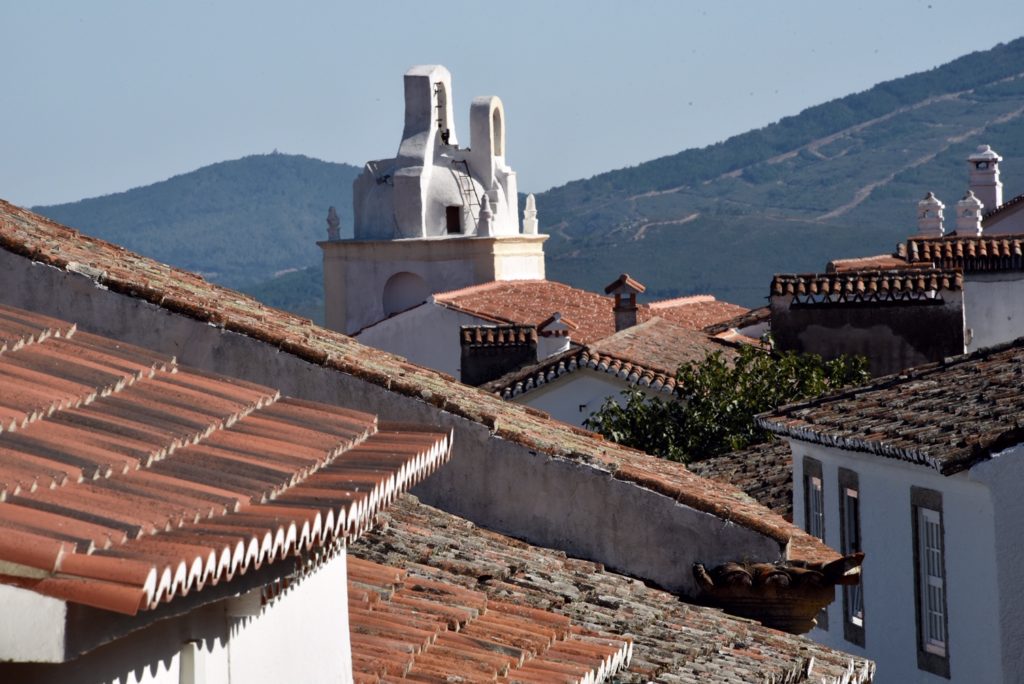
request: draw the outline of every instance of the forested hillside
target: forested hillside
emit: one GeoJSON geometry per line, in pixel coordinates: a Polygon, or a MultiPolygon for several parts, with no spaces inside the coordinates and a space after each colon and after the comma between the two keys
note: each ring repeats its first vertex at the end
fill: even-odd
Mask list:
{"type": "MultiPolygon", "coordinates": [[[[552,236],[546,244],[548,277],[597,291],[624,270],[648,286],[647,299],[703,292],[749,306],[763,305],[772,273],[821,270],[829,259],[887,252],[915,229],[915,202],[931,189],[950,207],[965,193],[967,179],[966,157],[980,143],[989,143],[1002,154],[1006,198],[1024,192],[1024,38],[958,59],[938,68],[877,85],[869,90],[819,105],[765,127],[701,149],[694,149],[554,188],[536,196],[541,229],[552,236]]],[[[57,220],[167,262],[204,273],[211,280],[248,290],[267,302],[320,320],[322,308],[320,257],[315,241],[324,237],[327,206],[337,205],[346,235],[351,232],[351,186],[357,167],[274,153],[217,164],[151,186],[71,204],[35,209],[57,220]]]]}
{"type": "Polygon", "coordinates": [[[246,287],[318,262],[321,253],[315,241],[326,239],[326,216],[329,205],[336,206],[349,236],[351,232],[351,184],[360,169],[353,166],[325,162],[303,156],[273,153],[214,164],[155,184],[119,193],[67,204],[39,207],[34,210],[55,220],[165,262],[203,274],[208,279],[233,287],[246,287]]]}
{"type": "Polygon", "coordinates": [[[751,306],[764,302],[772,272],[820,270],[829,258],[887,252],[915,228],[915,202],[930,189],[951,206],[967,189],[966,157],[980,143],[989,143],[1004,156],[1003,173],[1007,198],[1024,191],[1024,38],[931,70],[884,83],[866,91],[808,109],[800,114],[708,147],[684,152],[556,188],[537,197],[542,230],[553,235],[547,244],[549,277],[593,289],[603,285],[624,269],[649,286],[648,297],[704,292],[751,306]]]}

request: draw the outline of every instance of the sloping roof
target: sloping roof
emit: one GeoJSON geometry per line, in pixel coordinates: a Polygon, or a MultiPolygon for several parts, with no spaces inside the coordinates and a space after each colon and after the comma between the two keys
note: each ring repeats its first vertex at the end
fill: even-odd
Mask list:
{"type": "Polygon", "coordinates": [[[792,520],[792,458],[790,446],[786,440],[777,439],[748,447],[744,449],[687,464],[691,471],[704,477],[733,484],[766,507],[774,511],[788,520],[792,520]]]}
{"type": "Polygon", "coordinates": [[[484,592],[417,572],[348,556],[349,613],[354,681],[369,684],[400,678],[423,681],[492,681],[499,677],[518,682],[597,682],[613,676],[628,664],[632,649],[631,639],[583,629],[566,616],[520,604],[493,599],[484,592]]]}
{"type": "Polygon", "coordinates": [[[908,299],[928,298],[940,290],[960,291],[963,285],[962,274],[957,270],[927,268],[884,271],[852,271],[836,273],[801,274],[797,275],[778,274],[773,277],[771,288],[771,296],[793,296],[808,303],[878,301],[898,301],[908,299]]]}
{"type": "Polygon", "coordinates": [[[714,324],[726,321],[749,312],[746,307],[717,300],[712,295],[695,295],[652,302],[639,307],[638,320],[644,321],[654,317],[659,317],[673,322],[693,330],[701,330],[714,324]]]}
{"type": "Polygon", "coordinates": [[[584,344],[614,334],[615,327],[610,298],[553,281],[543,280],[519,280],[515,281],[497,281],[434,295],[434,301],[441,305],[497,322],[538,326],[555,312],[559,312],[578,326],[572,333],[573,340],[584,344]]]}
{"type": "Polygon", "coordinates": [[[617,376],[625,382],[667,392],[673,391],[676,387],[675,373],[679,366],[690,361],[700,361],[713,352],[721,352],[727,357],[735,356],[734,348],[708,335],[659,318],[655,318],[618,332],[587,347],[560,354],[533,365],[516,370],[482,386],[485,390],[496,393],[507,400],[542,386],[578,369],[587,368],[617,376]]]}
{"type": "MultiPolygon", "coordinates": [[[[198,275],[162,264],[101,240],[85,236],[38,215],[0,200],[0,248],[61,270],[82,274],[109,291],[146,301],[167,310],[266,343],[307,362],[350,375],[487,427],[493,434],[538,452],[570,460],[585,460],[613,472],[615,477],[669,496],[683,504],[755,530],[783,543],[789,541],[790,558],[810,560],[834,559],[838,555],[812,536],[772,514],[731,486],[700,478],[677,463],[665,461],[617,444],[606,442],[589,432],[573,428],[529,409],[460,383],[443,374],[411,364],[394,355],[362,345],[348,336],[312,325],[311,321],[264,305],[246,295],[207,282],[198,275]]],[[[606,299],[609,318],[612,301],[606,299]]]]}
{"type": "MultiPolygon", "coordinates": [[[[549,280],[518,280],[514,281],[496,281],[434,295],[434,301],[440,305],[496,322],[539,326],[555,312],[572,321],[577,327],[572,333],[573,342],[588,344],[616,333],[612,298],[549,280]]],[[[638,320],[642,322],[655,317],[661,317],[694,330],[731,318],[747,311],[745,307],[718,301],[708,295],[700,295],[638,305],[638,320]]]]}
{"type": "Polygon", "coordinates": [[[766,324],[770,322],[771,316],[771,310],[769,306],[764,306],[756,309],[749,310],[731,318],[706,326],[702,329],[706,334],[716,335],[734,329],[741,329],[760,324],[766,324]]]}
{"type": "Polygon", "coordinates": [[[930,263],[938,268],[949,269],[962,269],[969,272],[1015,270],[1024,270],[1024,235],[1007,235],[983,236],[957,236],[934,238],[908,238],[904,251],[907,260],[910,264],[921,262],[930,263]]]}
{"type": "Polygon", "coordinates": [[[867,386],[785,407],[757,418],[759,425],[778,434],[804,441],[922,464],[947,475],[962,471],[1000,450],[1024,441],[1024,338],[1015,342],[985,349],[882,378],[867,386]]]}
{"type": "Polygon", "coordinates": [[[79,331],[73,325],[0,305],[0,581],[60,599],[131,615],[273,562],[359,536],[383,506],[449,458],[450,438],[442,432],[379,424],[374,415],[282,397],[275,390],[186,368],[170,357],[79,331]]]}
{"type": "Polygon", "coordinates": [[[786,634],[714,609],[684,603],[670,593],[647,586],[641,581],[605,570],[600,564],[567,557],[564,553],[536,547],[477,527],[466,521],[420,503],[410,495],[404,495],[379,517],[379,524],[351,546],[349,555],[409,570],[409,575],[447,583],[485,594],[489,600],[557,614],[588,630],[627,636],[634,642],[631,664],[614,679],[624,683],[655,681],[669,684],[759,681],[868,683],[873,673],[873,663],[828,648],[803,637],[786,634]]]}
{"type": "Polygon", "coordinates": [[[1024,194],[1020,194],[1016,196],[987,212],[982,216],[984,222],[992,218],[1000,217],[1005,213],[1009,213],[1011,209],[1020,206],[1024,201],[1024,194]]]}

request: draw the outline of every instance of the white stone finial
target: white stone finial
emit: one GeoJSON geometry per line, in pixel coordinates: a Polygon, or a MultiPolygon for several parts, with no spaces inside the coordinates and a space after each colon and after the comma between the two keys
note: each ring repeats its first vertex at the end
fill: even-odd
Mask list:
{"type": "Polygon", "coordinates": [[[527,196],[524,212],[523,229],[524,234],[534,235],[538,233],[538,224],[535,197],[533,193],[527,196]]]}
{"type": "Polygon", "coordinates": [[[982,235],[982,210],[984,205],[975,195],[972,191],[968,190],[964,197],[956,204],[956,230],[958,235],[982,235]]]}
{"type": "Polygon", "coordinates": [[[340,219],[334,206],[330,206],[329,209],[327,219],[327,226],[328,240],[340,240],[340,219]]]}
{"type": "Polygon", "coordinates": [[[493,213],[488,193],[482,194],[477,231],[477,236],[491,236],[493,233],[493,213]]]}
{"type": "Polygon", "coordinates": [[[918,234],[922,236],[935,237],[941,237],[944,232],[944,219],[943,210],[945,206],[934,194],[933,192],[929,192],[922,200],[918,202],[918,234]]]}

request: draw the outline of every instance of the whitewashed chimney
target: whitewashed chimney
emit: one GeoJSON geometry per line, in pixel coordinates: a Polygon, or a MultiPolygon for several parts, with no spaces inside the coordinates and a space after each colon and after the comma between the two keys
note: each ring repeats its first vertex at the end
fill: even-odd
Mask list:
{"type": "Polygon", "coordinates": [[[922,200],[918,202],[918,235],[926,237],[941,237],[944,232],[944,217],[943,212],[945,205],[930,191],[922,200]]]}
{"type": "Polygon", "coordinates": [[[538,234],[538,224],[535,197],[532,193],[527,196],[524,212],[523,229],[523,234],[534,235],[538,234]]]}
{"type": "Polygon", "coordinates": [[[983,205],[983,212],[993,211],[1003,203],[1002,194],[1002,183],[999,177],[999,163],[1003,159],[988,145],[980,145],[975,153],[969,156],[968,161],[970,172],[969,188],[983,205]]]}
{"type": "Polygon", "coordinates": [[[556,312],[537,327],[538,336],[537,343],[537,360],[540,361],[553,355],[568,351],[571,344],[571,331],[578,327],[575,323],[562,317],[561,312],[556,312]]]}
{"type": "Polygon", "coordinates": [[[982,217],[983,203],[969,189],[966,195],[956,204],[956,231],[958,236],[977,236],[982,234],[982,217]]]}

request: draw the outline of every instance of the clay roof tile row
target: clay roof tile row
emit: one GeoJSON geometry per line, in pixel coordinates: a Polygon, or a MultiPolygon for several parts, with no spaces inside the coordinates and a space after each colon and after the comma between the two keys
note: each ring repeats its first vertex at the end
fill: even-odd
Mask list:
{"type": "Polygon", "coordinates": [[[374,415],[282,397],[276,391],[243,381],[217,377],[176,365],[172,359],[46,321],[8,307],[0,307],[0,334],[8,343],[0,358],[0,382],[5,423],[0,433],[0,562],[5,567],[2,581],[47,595],[130,615],[278,560],[358,537],[382,507],[449,458],[451,435],[409,426],[379,424],[374,415]],[[8,320],[29,322],[14,334],[8,320]]]}
{"type": "Polygon", "coordinates": [[[426,680],[493,681],[498,678],[522,682],[600,682],[627,666],[632,652],[632,640],[579,629],[565,616],[527,606],[490,599],[486,593],[351,556],[348,560],[349,576],[349,609],[354,677],[360,682],[379,682],[391,679],[426,680]]]}
{"type": "MultiPolygon", "coordinates": [[[[807,639],[773,630],[752,621],[737,619],[715,609],[688,604],[669,593],[607,570],[598,563],[571,558],[558,551],[539,548],[477,527],[467,521],[422,504],[405,494],[381,515],[381,523],[350,547],[350,600],[362,606],[379,604],[387,593],[400,598],[416,582],[432,593],[444,586],[461,588],[466,594],[452,594],[442,602],[449,608],[464,608],[458,615],[434,611],[437,623],[449,626],[432,641],[422,641],[427,654],[438,645],[479,646],[480,641],[471,641],[472,631],[461,626],[483,611],[484,616],[497,608],[503,618],[524,617],[532,625],[522,637],[536,632],[555,636],[551,647],[531,659],[523,657],[518,670],[514,668],[525,648],[495,643],[487,647],[494,656],[510,656],[509,681],[556,682],[561,674],[580,677],[574,667],[603,662],[610,674],[617,658],[628,661],[628,666],[614,674],[614,681],[628,683],[655,681],[676,684],[747,681],[826,682],[870,682],[874,670],[870,661],[835,651],[807,639]],[[395,588],[383,587],[381,599],[368,596],[357,559],[390,566],[378,575],[395,588]],[[622,640],[601,635],[628,636],[629,652],[622,653],[622,640]],[[467,594],[482,596],[487,601],[468,602],[467,594]]],[[[353,653],[370,666],[407,667],[414,673],[420,646],[375,636],[353,634],[353,653]]],[[[453,648],[440,654],[442,664],[464,652],[453,648]]],[[[388,681],[387,676],[374,675],[357,681],[388,681]]]]}
{"type": "Polygon", "coordinates": [[[905,269],[888,271],[853,271],[794,275],[778,274],[773,277],[770,293],[774,296],[816,296],[828,301],[863,301],[896,298],[903,296],[925,295],[941,291],[960,291],[963,286],[962,272],[948,269],[905,269]]]}
{"type": "MultiPolygon", "coordinates": [[[[479,390],[464,386],[437,372],[415,366],[395,356],[365,346],[340,333],[313,326],[308,320],[265,306],[246,296],[206,282],[199,276],[158,263],[117,246],[84,235],[0,200],[0,249],[63,270],[81,273],[109,291],[150,302],[162,309],[250,337],[312,363],[353,376],[396,393],[431,403],[443,410],[481,424],[499,436],[536,451],[565,459],[589,458],[612,470],[628,463],[641,482],[647,476],[657,479],[679,495],[685,495],[688,505],[758,531],[782,543],[804,537],[805,533],[775,516],[731,486],[706,480],[690,473],[681,464],[665,462],[632,449],[607,442],[479,390]]],[[[667,312],[681,311],[706,326],[715,322],[699,312],[710,305],[716,315],[731,307],[733,311],[718,320],[725,320],[742,312],[742,308],[720,302],[700,300],[658,308],[657,316],[668,317],[667,312]]],[[[561,311],[584,328],[587,323],[563,307],[543,305],[536,320],[543,320],[553,311],[561,311]]],[[[609,335],[614,329],[611,299],[591,295],[605,303],[609,335]]],[[[820,544],[814,554],[836,556],[820,544]]],[[[544,288],[575,288],[548,282],[544,288]]],[[[497,285],[491,284],[477,288],[486,291],[497,285]]],[[[789,549],[803,548],[792,542],[789,549]]],[[[584,307],[584,314],[595,307],[584,307]]]]}
{"type": "Polygon", "coordinates": [[[936,238],[911,238],[906,241],[905,253],[907,262],[911,264],[925,262],[939,268],[950,269],[961,269],[968,271],[1019,270],[1024,269],[1024,235],[1005,235],[983,236],[955,236],[936,238]]]}

